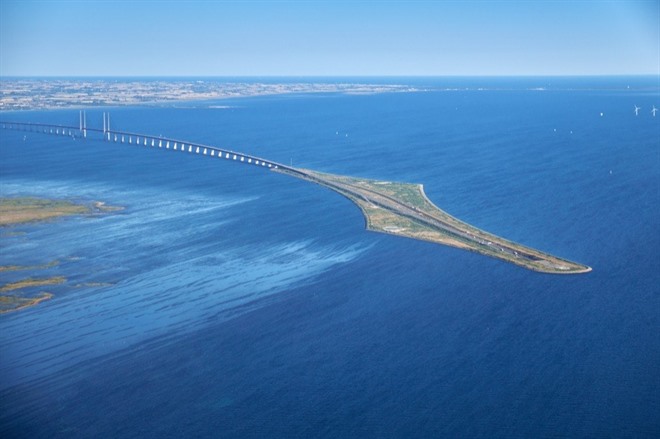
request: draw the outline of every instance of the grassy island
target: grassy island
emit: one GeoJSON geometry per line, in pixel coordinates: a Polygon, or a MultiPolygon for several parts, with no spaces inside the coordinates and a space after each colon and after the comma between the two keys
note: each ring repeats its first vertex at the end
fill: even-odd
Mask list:
{"type": "Polygon", "coordinates": [[[52,200],[37,198],[24,198],[0,198],[0,226],[4,226],[46,220],[64,216],[82,214],[90,212],[89,207],[62,200],[52,200]]]}
{"type": "MultiPolygon", "coordinates": [[[[89,215],[116,211],[122,209],[121,207],[109,206],[102,202],[95,202],[88,204],[79,204],[65,200],[55,200],[27,197],[19,198],[0,198],[0,227],[4,227],[48,220],[73,215],[89,215]]],[[[51,286],[67,283],[67,279],[61,276],[38,277],[28,277],[24,279],[0,285],[0,314],[15,311],[36,305],[51,298],[53,294],[46,292],[41,292],[36,296],[26,297],[23,291],[32,288],[51,286]]],[[[55,260],[44,264],[28,266],[12,265],[6,265],[0,266],[0,273],[6,272],[27,271],[31,272],[50,269],[59,265],[59,261],[55,260]]]]}
{"type": "Polygon", "coordinates": [[[56,200],[28,197],[18,197],[16,198],[0,198],[0,227],[18,224],[54,219],[59,217],[84,214],[107,213],[122,210],[122,207],[112,206],[108,206],[103,202],[97,201],[88,205],[75,203],[67,200],[56,200]]]}
{"type": "Polygon", "coordinates": [[[0,314],[7,313],[12,311],[16,311],[22,309],[39,304],[40,303],[53,297],[53,294],[43,292],[38,296],[29,298],[10,295],[0,295],[0,314]]]}
{"type": "Polygon", "coordinates": [[[61,276],[57,276],[55,277],[45,278],[43,279],[29,278],[19,281],[6,284],[0,287],[0,293],[23,289],[31,287],[38,287],[50,285],[56,285],[64,283],[67,280],[61,276]]]}
{"type": "Polygon", "coordinates": [[[28,278],[16,282],[8,283],[0,287],[0,314],[15,311],[39,304],[43,301],[52,298],[53,294],[45,292],[41,292],[38,296],[32,297],[25,297],[14,293],[10,294],[4,294],[28,288],[62,284],[67,280],[61,276],[47,278],[28,278]]]}
{"type": "Polygon", "coordinates": [[[547,253],[518,244],[481,230],[457,219],[437,207],[425,196],[423,185],[372,180],[317,172],[305,169],[287,167],[275,169],[280,172],[325,186],[347,197],[359,207],[365,216],[367,230],[432,242],[472,251],[509,262],[531,270],[547,273],[568,274],[583,273],[591,271],[590,267],[551,255],[547,253]]]}

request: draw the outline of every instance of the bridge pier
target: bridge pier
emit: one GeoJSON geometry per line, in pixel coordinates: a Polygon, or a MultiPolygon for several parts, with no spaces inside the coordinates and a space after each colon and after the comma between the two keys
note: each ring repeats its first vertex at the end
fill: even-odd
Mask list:
{"type": "MultiPolygon", "coordinates": [[[[109,113],[103,113],[103,130],[96,128],[91,131],[96,132],[102,132],[101,140],[110,142],[134,144],[138,146],[147,146],[177,150],[185,152],[237,161],[257,166],[278,169],[277,164],[244,154],[210,146],[181,142],[168,139],[161,136],[155,137],[139,134],[110,130],[109,113]]],[[[79,127],[72,127],[63,125],[17,122],[0,122],[0,128],[22,131],[67,136],[75,138],[79,136],[86,137],[86,112],[81,111],[79,117],[79,127]],[[76,129],[80,133],[76,135],[76,129]]]]}
{"type": "MultiPolygon", "coordinates": [[[[110,132],[110,116],[109,112],[103,112],[103,131],[104,137],[105,139],[105,134],[110,132]]],[[[108,140],[110,139],[108,136],[108,140]]]]}
{"type": "Polygon", "coordinates": [[[83,138],[87,138],[86,121],[86,113],[83,109],[80,113],[80,131],[82,134],[83,138]]]}

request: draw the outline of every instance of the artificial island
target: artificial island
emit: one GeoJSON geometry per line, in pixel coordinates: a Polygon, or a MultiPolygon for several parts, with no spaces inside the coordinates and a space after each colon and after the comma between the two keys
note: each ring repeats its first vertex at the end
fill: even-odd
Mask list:
{"type": "Polygon", "coordinates": [[[400,183],[365,179],[322,173],[306,169],[287,167],[278,167],[273,170],[318,184],[330,188],[351,200],[360,208],[365,218],[368,230],[456,247],[500,259],[534,271],[549,273],[568,274],[585,273],[591,271],[590,267],[554,256],[550,254],[515,243],[481,230],[455,218],[437,207],[427,198],[421,184],[400,183]]]}
{"type": "Polygon", "coordinates": [[[0,122],[1,128],[87,139],[88,132],[101,134],[104,141],[177,152],[190,153],[216,159],[224,159],[257,166],[324,186],[348,198],[358,206],[365,216],[367,229],[378,232],[451,246],[503,260],[537,272],[564,274],[585,273],[591,271],[590,267],[521,245],[481,230],[457,219],[435,206],[425,195],[422,185],[371,180],[325,173],[286,165],[270,160],[222,148],[157,136],[115,130],[111,130],[109,113],[103,113],[103,129],[87,127],[85,115],[81,112],[78,126],[69,126],[21,122],[0,122]]]}

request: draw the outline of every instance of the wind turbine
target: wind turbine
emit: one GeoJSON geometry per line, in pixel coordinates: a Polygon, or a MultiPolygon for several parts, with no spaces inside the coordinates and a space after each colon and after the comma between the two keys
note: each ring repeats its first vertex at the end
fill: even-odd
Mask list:
{"type": "Polygon", "coordinates": [[[635,115],[638,116],[639,112],[639,110],[642,108],[635,105],[634,107],[635,115]]]}
{"type": "Polygon", "coordinates": [[[654,118],[656,115],[656,113],[658,110],[654,105],[651,111],[654,118]]]}

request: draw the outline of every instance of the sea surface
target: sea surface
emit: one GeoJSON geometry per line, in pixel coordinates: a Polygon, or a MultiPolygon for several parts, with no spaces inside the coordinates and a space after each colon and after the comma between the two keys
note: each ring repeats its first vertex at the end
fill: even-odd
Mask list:
{"type": "MultiPolygon", "coordinates": [[[[50,291],[55,297],[36,306],[0,316],[0,438],[198,438],[579,437],[660,438],[660,115],[652,117],[651,106],[660,107],[660,83],[656,77],[612,78],[361,78],[361,82],[393,82],[417,86],[421,92],[360,95],[328,94],[287,95],[87,110],[87,124],[102,127],[101,111],[110,111],[114,129],[171,137],[221,147],[324,172],[423,184],[428,197],[440,208],[473,225],[506,238],[593,267],[591,274],[545,275],[471,252],[367,231],[358,207],[328,189],[245,164],[147,147],[0,130],[0,188],[2,196],[36,196],[122,206],[122,211],[1,229],[0,265],[39,265],[58,260],[56,267],[1,273],[2,284],[26,277],[66,276],[67,283],[30,292],[50,291]]],[[[0,113],[0,119],[78,125],[78,109],[0,113]]]]}

